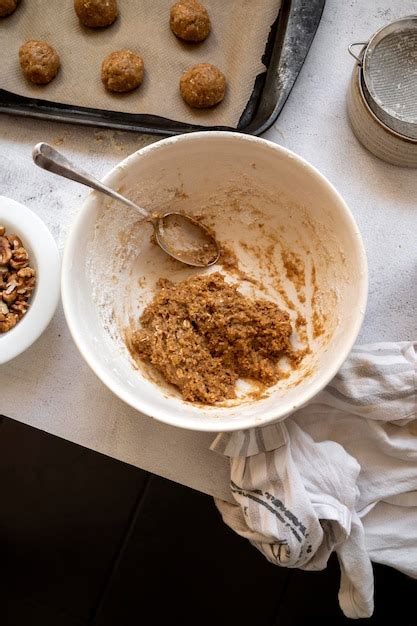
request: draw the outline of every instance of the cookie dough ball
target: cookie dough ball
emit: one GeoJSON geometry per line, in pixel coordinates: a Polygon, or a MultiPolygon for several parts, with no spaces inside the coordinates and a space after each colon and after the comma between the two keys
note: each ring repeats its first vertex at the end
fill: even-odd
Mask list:
{"type": "Polygon", "coordinates": [[[75,11],[81,23],[90,28],[99,28],[109,26],[115,21],[118,16],[118,7],[117,0],[74,0],[74,5],[75,11]]]}
{"type": "Polygon", "coordinates": [[[51,82],[57,74],[60,66],[60,59],[58,54],[54,48],[44,41],[30,40],[21,46],[19,50],[19,59],[22,70],[26,78],[33,83],[41,85],[51,82]]]}
{"type": "Polygon", "coordinates": [[[13,13],[16,9],[19,2],[19,0],[0,0],[0,17],[4,17],[8,16],[13,13]]]}
{"type": "Polygon", "coordinates": [[[226,87],[226,81],[225,77],[219,69],[213,65],[207,63],[203,63],[194,66],[183,74],[180,81],[180,92],[185,102],[190,106],[196,108],[206,108],[211,107],[221,102],[224,98],[226,87]]]}
{"type": "Polygon", "coordinates": [[[206,8],[201,4],[195,0],[181,0],[171,7],[170,16],[170,27],[172,31],[178,38],[191,42],[201,42],[207,38],[211,30],[211,22],[206,8]]]}
{"type": "Polygon", "coordinates": [[[112,92],[122,93],[131,91],[135,89],[143,82],[144,72],[144,65],[143,60],[140,56],[129,50],[123,50],[111,53],[103,60],[101,71],[101,79],[106,89],[112,92]]]}

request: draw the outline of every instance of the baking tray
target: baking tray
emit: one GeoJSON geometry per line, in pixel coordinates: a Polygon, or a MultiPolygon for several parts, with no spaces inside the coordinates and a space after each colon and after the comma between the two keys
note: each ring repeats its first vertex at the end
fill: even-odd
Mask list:
{"type": "Polygon", "coordinates": [[[25,97],[0,89],[0,112],[43,119],[159,135],[173,135],[201,130],[232,130],[250,134],[259,135],[265,131],[274,123],[283,107],[304,62],[320,21],[326,0],[283,0],[278,16],[271,29],[262,60],[267,69],[256,77],[253,91],[236,128],[225,126],[206,126],[184,123],[157,116],[145,114],[130,114],[49,102],[43,100],[25,97]]]}

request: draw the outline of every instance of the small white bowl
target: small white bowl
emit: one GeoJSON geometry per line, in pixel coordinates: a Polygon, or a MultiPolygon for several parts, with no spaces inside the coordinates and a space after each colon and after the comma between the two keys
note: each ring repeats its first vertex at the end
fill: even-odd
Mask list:
{"type": "MultiPolygon", "coordinates": [[[[243,270],[269,285],[269,297],[288,310],[295,325],[298,313],[305,316],[311,352],[305,356],[299,369],[269,389],[263,397],[257,400],[243,384],[241,398],[218,406],[200,406],[184,401],[177,390],[161,381],[143,364],[134,362],[125,345],[124,334],[127,327],[135,325],[145,306],[152,299],[154,286],[159,277],[170,278],[175,282],[200,272],[172,261],[150,241],[152,227],[139,219],[136,213],[96,192],[92,193],[84,203],[72,227],[64,253],[62,277],[62,297],[67,322],[79,350],[98,377],[119,397],[137,410],[174,426],[203,431],[228,431],[250,428],[279,420],[306,403],[332,379],[351,350],[363,320],[367,296],[367,263],[361,236],[346,203],[330,183],[313,167],[300,157],[280,146],[259,138],[228,132],[201,132],[166,139],[148,146],[127,158],[104,178],[104,182],[151,210],[179,210],[204,216],[205,222],[214,229],[219,240],[234,247],[243,270]],[[305,269],[304,303],[296,293],[294,283],[287,277],[283,259],[291,251],[298,254],[305,269]],[[313,308],[324,332],[315,338],[313,308]]],[[[250,283],[245,285],[249,293],[253,288],[250,283]]]]}
{"type": "Polygon", "coordinates": [[[0,335],[0,364],[4,364],[23,352],[36,341],[46,328],[55,312],[58,303],[60,291],[60,258],[56,244],[51,234],[41,219],[29,209],[16,201],[0,195],[0,224],[6,227],[6,234],[15,234],[19,236],[28,252],[31,263],[35,269],[37,278],[36,287],[32,295],[29,309],[16,326],[9,331],[0,335]]]}

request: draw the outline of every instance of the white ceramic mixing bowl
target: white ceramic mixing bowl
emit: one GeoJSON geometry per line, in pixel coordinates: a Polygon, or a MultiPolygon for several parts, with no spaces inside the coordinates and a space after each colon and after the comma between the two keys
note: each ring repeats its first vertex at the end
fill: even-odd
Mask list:
{"type": "MultiPolygon", "coordinates": [[[[220,241],[232,247],[238,256],[242,270],[259,281],[258,286],[243,280],[242,291],[274,300],[288,311],[296,327],[294,345],[310,348],[300,367],[267,391],[260,399],[254,399],[251,387],[243,382],[239,387],[239,398],[221,406],[197,406],[183,401],[178,392],[145,367],[131,358],[124,341],[126,329],[134,328],[145,305],[151,300],[156,281],[162,276],[177,281],[199,272],[171,260],[150,241],[151,227],[138,220],[138,215],[95,191],[88,197],[74,222],[65,251],[62,275],[62,296],[67,321],[78,348],[97,376],[119,397],[137,410],[169,424],[194,430],[225,431],[249,428],[279,420],[306,403],[332,379],[347,356],[357,336],[364,316],[367,294],[367,262],[360,234],[348,207],[332,185],[313,167],[290,151],[262,139],[228,132],[202,132],[170,138],[148,146],[127,158],[104,178],[104,182],[149,209],[180,210],[204,216],[204,221],[214,228],[220,241]]],[[[233,273],[229,280],[238,280],[233,273]]]]}

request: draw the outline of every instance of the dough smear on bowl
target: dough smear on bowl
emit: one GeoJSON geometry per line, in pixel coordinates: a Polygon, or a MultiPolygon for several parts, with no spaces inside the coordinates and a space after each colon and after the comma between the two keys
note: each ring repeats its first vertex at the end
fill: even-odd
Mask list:
{"type": "Polygon", "coordinates": [[[143,82],[144,70],[144,65],[142,57],[129,50],[114,51],[103,60],[101,71],[101,79],[105,87],[108,91],[122,93],[131,91],[137,88],[143,82]]]}
{"type": "Polygon", "coordinates": [[[60,59],[58,54],[54,48],[45,41],[31,40],[23,44],[19,50],[19,60],[24,75],[32,83],[41,85],[50,83],[56,76],[60,67],[60,59]]]}
{"type": "Polygon", "coordinates": [[[205,7],[196,0],[180,0],[171,7],[170,16],[170,27],[172,32],[179,38],[185,41],[192,42],[200,42],[206,39],[210,33],[211,29],[211,24],[209,15],[205,7]]]}
{"type": "Polygon", "coordinates": [[[0,0],[0,17],[6,17],[12,14],[16,9],[19,2],[19,0],[0,0]]]}
{"type": "Polygon", "coordinates": [[[128,346],[134,356],[138,356],[158,370],[169,383],[177,386],[186,401],[210,404],[236,397],[236,383],[239,378],[255,381],[267,387],[288,376],[279,363],[284,356],[295,368],[300,362],[304,354],[293,349],[290,339],[293,331],[289,315],[272,302],[264,299],[251,299],[239,292],[237,286],[227,283],[221,273],[217,272],[213,274],[193,277],[174,284],[164,279],[159,285],[160,289],[141,317],[142,328],[134,332],[127,340],[128,346]]]}
{"type": "Polygon", "coordinates": [[[119,13],[117,0],[75,0],[74,5],[75,11],[81,23],[90,28],[101,28],[109,26],[115,21],[119,13]]]}
{"type": "Polygon", "coordinates": [[[226,87],[226,80],[224,75],[218,68],[211,64],[207,63],[201,63],[192,67],[183,74],[180,80],[180,90],[182,97],[187,104],[194,108],[208,108],[219,104],[224,98],[226,87]]]}

